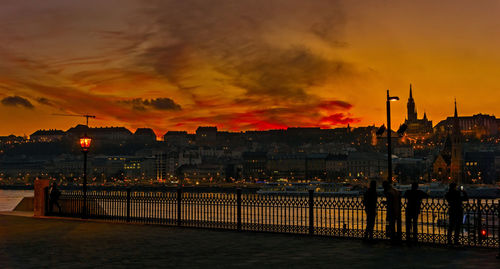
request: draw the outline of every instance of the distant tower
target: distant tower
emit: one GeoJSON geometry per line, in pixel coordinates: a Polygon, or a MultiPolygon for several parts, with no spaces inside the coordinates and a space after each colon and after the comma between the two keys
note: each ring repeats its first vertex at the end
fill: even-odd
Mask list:
{"type": "Polygon", "coordinates": [[[409,98],[407,104],[407,116],[408,122],[412,123],[417,121],[417,113],[414,100],[412,96],[412,86],[410,83],[410,89],[409,98]]]}
{"type": "Polygon", "coordinates": [[[452,138],[452,151],[450,173],[451,171],[451,180],[459,184],[463,184],[463,148],[460,129],[456,100],[455,101],[455,108],[453,122],[453,126],[451,138],[452,138]]]}

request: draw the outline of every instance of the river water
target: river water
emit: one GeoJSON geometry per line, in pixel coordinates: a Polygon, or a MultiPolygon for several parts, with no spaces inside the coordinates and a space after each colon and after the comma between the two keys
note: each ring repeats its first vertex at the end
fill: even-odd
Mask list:
{"type": "Polygon", "coordinates": [[[33,190],[4,190],[0,189],[0,212],[5,211],[12,211],[21,200],[25,197],[33,197],[34,193],[33,190]]]}

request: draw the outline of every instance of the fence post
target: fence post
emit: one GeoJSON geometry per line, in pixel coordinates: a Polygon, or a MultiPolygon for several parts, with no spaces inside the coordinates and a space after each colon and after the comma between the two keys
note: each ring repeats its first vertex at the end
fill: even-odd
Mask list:
{"type": "Polygon", "coordinates": [[[309,190],[309,234],[312,235],[314,234],[314,190],[310,189],[312,190],[309,190]]]}
{"type": "Polygon", "coordinates": [[[482,231],[482,219],[481,208],[482,202],[481,204],[481,199],[477,199],[476,201],[477,207],[477,232],[478,244],[482,244],[482,236],[483,238],[482,231]]]}
{"type": "MultiPolygon", "coordinates": [[[[499,247],[499,251],[497,256],[495,257],[498,259],[500,259],[500,222],[499,220],[498,227],[498,234],[497,232],[499,247]]],[[[498,215],[498,219],[500,219],[500,201],[498,201],[497,206],[498,215]]],[[[494,216],[493,217],[494,219],[494,216]]]]}
{"type": "Polygon", "coordinates": [[[237,230],[240,231],[242,230],[241,213],[241,207],[242,201],[241,199],[242,191],[239,187],[237,190],[237,230]]]}
{"type": "Polygon", "coordinates": [[[177,190],[177,225],[180,226],[181,226],[181,222],[182,212],[181,208],[182,194],[182,190],[183,189],[179,188],[177,190]]]}
{"type": "Polygon", "coordinates": [[[126,196],[127,209],[126,222],[130,222],[130,217],[131,201],[131,189],[129,188],[127,188],[127,198],[126,196]]]}

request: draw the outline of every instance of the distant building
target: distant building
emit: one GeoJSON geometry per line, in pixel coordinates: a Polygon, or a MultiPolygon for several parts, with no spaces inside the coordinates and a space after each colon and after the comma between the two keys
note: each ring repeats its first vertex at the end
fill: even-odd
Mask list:
{"type": "Polygon", "coordinates": [[[217,127],[198,127],[196,131],[196,144],[199,146],[213,146],[216,144],[217,140],[217,127]]]}
{"type": "Polygon", "coordinates": [[[107,141],[120,142],[125,141],[131,138],[133,134],[129,130],[124,127],[102,127],[90,128],[85,125],[78,125],[71,128],[66,131],[67,134],[78,137],[82,136],[85,134],[89,136],[97,141],[107,141]]]}
{"type": "Polygon", "coordinates": [[[267,152],[242,152],[242,158],[243,168],[242,175],[244,179],[264,179],[268,177],[266,173],[267,171],[266,167],[267,163],[267,152]]]}
{"type": "Polygon", "coordinates": [[[393,163],[394,165],[394,175],[396,175],[399,183],[403,184],[407,184],[415,182],[419,182],[424,180],[424,178],[427,179],[426,171],[427,171],[426,163],[426,159],[416,158],[395,158],[393,163]]]}
{"type": "MultiPolygon", "coordinates": [[[[471,116],[466,116],[458,117],[458,122],[460,131],[463,135],[468,136],[473,136],[479,138],[486,136],[494,136],[498,134],[499,126],[499,120],[494,116],[483,114],[478,114],[471,116]]],[[[448,117],[447,119],[440,122],[434,127],[435,131],[440,134],[444,135],[452,131],[454,122],[454,117],[448,117]]]]}
{"type": "Polygon", "coordinates": [[[336,179],[343,178],[346,176],[348,168],[347,167],[347,159],[348,155],[340,154],[332,154],[328,155],[325,161],[325,168],[327,175],[327,179],[336,179]]]}
{"type": "MultiPolygon", "coordinates": [[[[57,175],[69,178],[70,179],[77,178],[82,175],[83,165],[81,158],[75,156],[67,155],[63,155],[57,157],[53,159],[53,166],[51,172],[57,175]]],[[[95,174],[93,170],[93,159],[89,160],[87,170],[88,168],[89,175],[95,174]]]]}
{"type": "Polygon", "coordinates": [[[150,128],[137,128],[136,132],[134,134],[134,139],[141,142],[150,144],[155,142],[156,140],[156,135],[152,129],[150,128]]]}
{"type": "Polygon", "coordinates": [[[155,158],[153,157],[139,158],[141,157],[132,157],[126,159],[124,165],[124,176],[129,179],[155,179],[155,158]]]}
{"type": "Polygon", "coordinates": [[[180,176],[178,168],[184,165],[196,165],[202,163],[201,157],[197,150],[184,149],[180,151],[174,151],[170,150],[166,151],[161,150],[154,153],[156,174],[156,180],[164,180],[178,177],[180,176]]]}
{"type": "Polygon", "coordinates": [[[163,136],[163,140],[169,145],[174,146],[178,146],[183,147],[188,145],[189,143],[188,133],[185,131],[169,131],[163,136]]]}
{"type": "Polygon", "coordinates": [[[306,160],[305,162],[306,157],[304,153],[289,154],[283,153],[274,153],[268,155],[267,167],[270,176],[273,180],[277,180],[282,178],[292,180],[306,180],[306,160]]]}
{"type": "Polygon", "coordinates": [[[435,160],[433,167],[434,176],[440,181],[449,182],[455,182],[458,184],[462,184],[464,180],[463,174],[464,168],[464,153],[462,135],[460,131],[456,101],[455,104],[455,108],[453,120],[453,127],[446,138],[443,148],[435,160]]]}
{"type": "Polygon", "coordinates": [[[192,165],[186,164],[179,167],[178,172],[181,180],[208,182],[226,180],[226,174],[225,176],[226,169],[224,165],[216,164],[204,164],[192,165]]]}
{"type": "Polygon", "coordinates": [[[128,156],[117,156],[119,155],[114,156],[108,155],[110,156],[99,155],[101,156],[94,156],[90,161],[90,174],[94,174],[97,178],[100,175],[106,178],[125,179],[125,163],[132,157],[128,156]]]}
{"type": "Polygon", "coordinates": [[[425,138],[432,134],[433,130],[432,125],[432,121],[428,120],[425,112],[422,119],[418,119],[417,109],[412,95],[412,86],[410,83],[410,87],[409,98],[407,104],[407,118],[405,121],[405,123],[408,127],[406,131],[406,135],[411,139],[420,139],[425,138]]]}
{"type": "Polygon", "coordinates": [[[409,146],[396,146],[393,153],[397,156],[403,158],[410,158],[414,156],[414,151],[413,147],[409,146]]]}
{"type": "Polygon", "coordinates": [[[497,176],[495,168],[495,160],[496,154],[493,152],[466,152],[464,160],[464,174],[465,183],[474,183],[491,184],[495,184],[497,176]]]}
{"type": "Polygon", "coordinates": [[[326,170],[326,160],[328,156],[328,153],[312,153],[306,155],[306,166],[305,175],[306,179],[311,180],[325,179],[327,175],[326,170]]]}
{"type": "Polygon", "coordinates": [[[451,161],[451,155],[452,149],[451,142],[451,137],[448,135],[445,140],[444,146],[439,153],[434,161],[433,166],[433,175],[436,180],[443,182],[448,182],[451,177],[450,173],[451,161]]]}
{"type": "Polygon", "coordinates": [[[30,141],[35,142],[52,142],[60,140],[65,136],[65,132],[61,130],[51,129],[47,130],[39,130],[30,135],[30,141]]]}
{"type": "Polygon", "coordinates": [[[24,143],[28,140],[25,137],[12,135],[7,135],[9,136],[0,136],[0,146],[3,145],[8,145],[24,143]]]}
{"type": "Polygon", "coordinates": [[[0,174],[6,175],[5,177],[9,176],[16,177],[20,177],[31,174],[32,175],[37,175],[46,172],[46,168],[48,164],[47,160],[36,159],[26,158],[25,156],[21,158],[11,158],[0,160],[0,174]]]}
{"type": "Polygon", "coordinates": [[[353,152],[348,155],[347,162],[348,169],[347,170],[349,178],[368,179],[383,179],[385,174],[387,176],[387,156],[383,154],[375,152],[353,152]]]}

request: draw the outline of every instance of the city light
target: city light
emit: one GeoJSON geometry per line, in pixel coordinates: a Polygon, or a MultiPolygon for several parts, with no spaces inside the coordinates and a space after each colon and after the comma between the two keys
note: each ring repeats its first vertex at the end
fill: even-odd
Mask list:
{"type": "Polygon", "coordinates": [[[88,151],[91,145],[91,143],[92,139],[86,135],[83,135],[79,140],[82,151],[88,151]]]}

